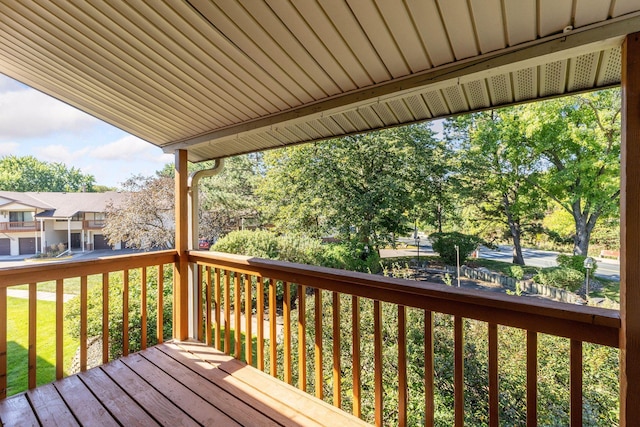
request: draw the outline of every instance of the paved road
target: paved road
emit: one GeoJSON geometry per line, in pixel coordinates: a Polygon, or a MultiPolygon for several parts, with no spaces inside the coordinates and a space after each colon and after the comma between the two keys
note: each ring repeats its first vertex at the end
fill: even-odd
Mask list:
{"type": "MultiPolygon", "coordinates": [[[[558,252],[524,248],[523,253],[526,265],[538,267],[549,267],[557,265],[556,260],[558,252]]],[[[611,259],[605,259],[597,258],[597,267],[596,276],[605,278],[611,280],[620,280],[620,268],[619,261],[611,259]]],[[[496,250],[483,247],[480,248],[479,257],[482,258],[505,262],[512,262],[512,246],[506,245],[501,245],[496,250]]],[[[434,254],[430,242],[423,236],[420,237],[420,254],[429,255],[434,254]]],[[[394,256],[414,256],[418,253],[414,247],[409,249],[400,249],[398,255],[381,251],[381,257],[394,256]]],[[[399,238],[398,242],[415,245],[415,240],[411,238],[399,238]]]]}

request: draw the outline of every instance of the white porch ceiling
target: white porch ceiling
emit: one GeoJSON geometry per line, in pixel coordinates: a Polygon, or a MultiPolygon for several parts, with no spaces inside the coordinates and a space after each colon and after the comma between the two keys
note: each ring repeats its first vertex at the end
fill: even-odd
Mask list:
{"type": "Polygon", "coordinates": [[[187,148],[192,162],[448,116],[466,112],[617,85],[620,81],[621,45],[624,35],[640,31],[640,0],[272,0],[34,1],[0,0],[0,72],[75,106],[170,152],[178,148],[187,148]]]}

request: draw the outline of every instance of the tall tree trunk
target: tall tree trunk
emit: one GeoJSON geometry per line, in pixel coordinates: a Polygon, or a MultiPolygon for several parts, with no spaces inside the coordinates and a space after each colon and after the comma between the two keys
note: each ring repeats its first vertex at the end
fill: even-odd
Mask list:
{"type": "Polygon", "coordinates": [[[503,206],[513,243],[512,259],[512,263],[518,265],[525,265],[524,259],[522,254],[521,239],[521,229],[519,219],[514,216],[512,212],[510,200],[507,194],[503,194],[502,200],[503,206]]]}
{"type": "Polygon", "coordinates": [[[578,200],[572,204],[572,213],[574,218],[576,230],[574,237],[574,246],[573,251],[574,255],[580,255],[587,256],[588,253],[590,237],[593,229],[600,215],[599,209],[591,213],[586,208],[584,212],[581,210],[580,201],[578,200]]]}

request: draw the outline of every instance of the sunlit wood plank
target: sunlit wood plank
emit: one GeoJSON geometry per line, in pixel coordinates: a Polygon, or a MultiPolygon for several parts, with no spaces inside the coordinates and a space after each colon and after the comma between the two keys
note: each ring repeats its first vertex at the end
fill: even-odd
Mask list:
{"type": "Polygon", "coordinates": [[[361,362],[360,339],[361,330],[360,329],[360,299],[356,296],[352,296],[352,335],[353,359],[352,363],[353,375],[353,405],[352,412],[354,416],[361,417],[362,410],[361,405],[361,362]]]}
{"type": "Polygon", "coordinates": [[[290,284],[286,280],[283,284],[284,292],[283,301],[284,345],[284,364],[283,368],[284,380],[287,384],[292,384],[292,360],[291,337],[291,305],[290,284]]]}
{"type": "Polygon", "coordinates": [[[64,292],[63,279],[58,279],[56,282],[56,356],[56,379],[61,379],[64,375],[64,360],[63,356],[64,338],[64,323],[63,318],[64,296],[64,292]]]}
{"type": "Polygon", "coordinates": [[[125,269],[123,272],[123,311],[122,315],[123,317],[122,324],[123,332],[122,330],[123,344],[123,355],[129,355],[129,270],[125,269]]]}
{"type": "Polygon", "coordinates": [[[382,315],[381,302],[377,300],[374,300],[374,371],[374,401],[375,425],[379,427],[383,425],[383,378],[382,373],[383,369],[382,350],[382,315]]]}
{"type": "Polygon", "coordinates": [[[306,287],[298,284],[298,365],[298,386],[301,390],[306,391],[307,375],[306,339],[306,287]]]}
{"type": "Polygon", "coordinates": [[[406,307],[399,305],[398,307],[398,425],[402,427],[407,425],[407,393],[408,389],[407,378],[407,363],[406,340],[406,307]]]}
{"type": "Polygon", "coordinates": [[[454,405],[455,427],[462,427],[464,424],[464,338],[463,329],[464,319],[459,316],[454,316],[454,405]]]}
{"type": "Polygon", "coordinates": [[[28,388],[32,389],[36,387],[36,372],[37,350],[36,346],[37,338],[37,332],[36,328],[37,322],[37,287],[36,283],[30,283],[28,291],[29,296],[28,305],[28,319],[29,324],[28,341],[29,341],[28,348],[28,388]]]}
{"type": "Polygon", "coordinates": [[[314,288],[314,319],[315,323],[314,328],[315,332],[314,343],[314,349],[315,395],[318,399],[323,399],[324,393],[323,388],[324,384],[323,365],[323,342],[322,335],[323,337],[322,306],[322,291],[318,288],[314,288]]]}
{"type": "Polygon", "coordinates": [[[257,295],[257,367],[260,371],[264,371],[264,282],[262,276],[257,276],[257,285],[256,289],[257,295]]]}
{"type": "Polygon", "coordinates": [[[332,292],[332,329],[333,335],[332,344],[333,388],[333,405],[339,408],[341,407],[341,381],[342,381],[340,349],[341,344],[340,311],[340,294],[336,292],[332,292]]]}

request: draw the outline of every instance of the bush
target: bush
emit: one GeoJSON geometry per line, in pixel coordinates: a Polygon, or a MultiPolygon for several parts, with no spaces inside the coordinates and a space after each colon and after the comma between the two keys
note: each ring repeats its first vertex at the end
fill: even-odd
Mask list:
{"type": "Polygon", "coordinates": [[[508,275],[513,278],[517,280],[522,280],[524,276],[524,269],[519,265],[513,265],[508,267],[508,275]]]}
{"type": "MultiPolygon", "coordinates": [[[[121,357],[123,353],[123,287],[122,274],[111,273],[108,293],[109,301],[109,355],[110,359],[121,357]]],[[[129,343],[130,352],[140,351],[141,347],[141,275],[139,269],[130,270],[129,283],[129,317],[128,321],[129,343]]],[[[148,267],[147,273],[147,346],[157,344],[157,286],[157,267],[148,267]]],[[[98,286],[90,290],[87,295],[87,330],[88,337],[102,336],[102,316],[103,302],[102,287],[98,286]]],[[[163,270],[163,337],[171,337],[172,333],[173,269],[166,266],[163,270]]],[[[65,305],[65,318],[70,335],[78,339],[80,335],[80,297],[76,296],[65,305]]]]}
{"type": "Polygon", "coordinates": [[[581,288],[584,282],[585,277],[584,274],[577,270],[565,267],[551,267],[539,270],[537,274],[534,278],[535,282],[540,284],[565,289],[574,292],[581,288]]]}
{"type": "Polygon", "coordinates": [[[321,265],[327,267],[363,272],[378,273],[381,268],[379,255],[377,251],[371,250],[362,243],[346,242],[348,243],[332,244],[325,245],[321,265]]]}
{"type": "Polygon", "coordinates": [[[434,233],[429,236],[432,243],[433,250],[438,253],[445,264],[450,265],[456,265],[456,251],[455,246],[459,246],[460,263],[463,263],[483,241],[483,240],[476,236],[463,234],[456,232],[450,232],[448,233],[434,233]]]}
{"type": "MultiPolygon", "coordinates": [[[[582,273],[583,279],[586,275],[586,269],[584,266],[584,262],[587,257],[582,255],[569,255],[561,254],[557,256],[556,260],[559,266],[576,270],[582,273]]],[[[594,275],[597,268],[597,263],[594,259],[593,265],[595,266],[591,269],[590,276],[594,275]]]]}
{"type": "Polygon", "coordinates": [[[276,234],[266,231],[255,231],[244,230],[231,232],[217,241],[211,250],[229,253],[263,258],[276,259],[278,254],[278,243],[276,234]]]}

